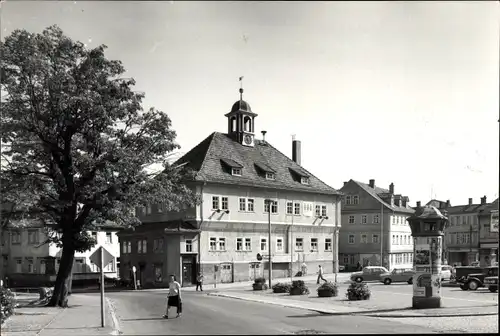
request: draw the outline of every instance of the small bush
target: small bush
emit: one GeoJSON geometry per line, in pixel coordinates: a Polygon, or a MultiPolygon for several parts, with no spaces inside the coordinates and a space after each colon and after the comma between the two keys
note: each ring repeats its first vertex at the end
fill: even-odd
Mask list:
{"type": "Polygon", "coordinates": [[[253,290],[267,290],[269,288],[267,284],[265,283],[258,282],[260,283],[256,283],[252,284],[253,290]]]}
{"type": "Polygon", "coordinates": [[[11,289],[1,288],[0,301],[0,315],[1,323],[3,323],[7,318],[13,314],[16,302],[15,303],[15,298],[14,294],[9,290],[11,289]]]}
{"type": "Polygon", "coordinates": [[[303,276],[302,271],[298,271],[295,275],[297,277],[302,277],[303,276]]]}
{"type": "Polygon", "coordinates": [[[273,293],[288,293],[290,292],[291,284],[287,283],[276,283],[276,284],[272,286],[273,293]]]}
{"type": "Polygon", "coordinates": [[[352,301],[357,300],[366,300],[370,299],[371,295],[371,291],[366,283],[351,283],[347,290],[346,295],[348,299],[348,300],[352,301]]]}
{"type": "Polygon", "coordinates": [[[292,285],[289,291],[290,295],[302,295],[309,294],[309,290],[307,286],[305,285],[304,281],[300,280],[296,280],[292,282],[292,285]]]}
{"type": "Polygon", "coordinates": [[[254,283],[266,283],[266,279],[263,277],[258,277],[260,278],[255,278],[254,283]]]}
{"type": "Polygon", "coordinates": [[[334,296],[334,297],[338,296],[338,287],[336,283],[329,282],[325,282],[317,289],[318,295],[318,296],[323,297],[334,296]]]}

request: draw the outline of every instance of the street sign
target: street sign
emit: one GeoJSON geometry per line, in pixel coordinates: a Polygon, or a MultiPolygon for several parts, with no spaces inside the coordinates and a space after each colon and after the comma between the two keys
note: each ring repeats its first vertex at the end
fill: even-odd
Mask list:
{"type": "Polygon", "coordinates": [[[256,257],[258,261],[261,261],[262,259],[262,255],[259,253],[258,252],[256,257]]]}
{"type": "Polygon", "coordinates": [[[109,253],[105,248],[101,246],[100,248],[96,249],[96,251],[90,256],[90,260],[101,269],[102,269],[112,262],[114,258],[114,256],[109,253]],[[101,257],[101,252],[99,251],[102,251],[102,258],[101,257]],[[101,265],[101,260],[102,260],[102,264],[101,265]]]}

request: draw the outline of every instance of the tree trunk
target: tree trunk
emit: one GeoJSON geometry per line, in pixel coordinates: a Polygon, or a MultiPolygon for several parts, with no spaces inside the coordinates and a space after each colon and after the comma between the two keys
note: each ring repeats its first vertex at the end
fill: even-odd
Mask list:
{"type": "Polygon", "coordinates": [[[71,241],[68,241],[63,244],[61,260],[60,265],[57,276],[54,289],[53,294],[50,301],[47,305],[53,307],[58,306],[65,307],[67,303],[67,298],[69,285],[68,284],[73,265],[75,250],[71,241]]]}

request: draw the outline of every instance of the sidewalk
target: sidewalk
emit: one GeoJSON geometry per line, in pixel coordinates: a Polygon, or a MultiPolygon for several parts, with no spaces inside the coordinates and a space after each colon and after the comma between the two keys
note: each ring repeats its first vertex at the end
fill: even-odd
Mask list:
{"type": "Polygon", "coordinates": [[[345,298],[345,294],[348,284],[339,284],[339,293],[337,297],[325,298],[319,298],[316,292],[317,286],[313,283],[305,281],[310,291],[310,295],[292,296],[286,293],[284,294],[274,294],[271,290],[263,291],[253,291],[252,289],[238,290],[230,290],[208,293],[208,295],[224,297],[294,308],[304,309],[330,315],[347,315],[360,314],[368,316],[381,317],[404,317],[455,316],[473,316],[498,315],[498,303],[492,302],[474,306],[464,305],[463,300],[458,300],[451,298],[442,298],[442,308],[436,309],[431,309],[413,310],[411,307],[411,295],[390,295],[372,290],[372,296],[370,300],[354,301],[349,301],[345,298]]]}
{"type": "Polygon", "coordinates": [[[82,295],[74,294],[69,297],[69,308],[63,308],[36,306],[29,306],[16,309],[14,315],[10,317],[2,328],[2,336],[49,336],[66,335],[70,333],[74,336],[81,335],[109,335],[114,333],[114,325],[112,308],[106,303],[105,327],[101,329],[100,302],[100,297],[95,295],[82,295]]]}
{"type": "MultiPolygon", "coordinates": [[[[203,287],[204,291],[220,290],[224,290],[238,288],[252,288],[253,280],[251,281],[238,282],[230,283],[217,283],[214,287],[214,284],[204,284],[203,287]]],[[[305,282],[316,282],[317,274],[313,274],[300,277],[293,277],[293,280],[301,280],[305,282]]],[[[344,272],[342,273],[338,273],[337,278],[337,282],[343,283],[349,280],[351,273],[344,272]]],[[[273,278],[272,283],[273,285],[279,282],[291,283],[290,277],[285,278],[273,278]]],[[[329,281],[334,281],[334,274],[330,273],[323,276],[329,281]]],[[[183,287],[182,290],[185,291],[195,291],[197,286],[192,286],[190,287],[183,287]]],[[[265,282],[268,283],[268,280],[265,282]]]]}

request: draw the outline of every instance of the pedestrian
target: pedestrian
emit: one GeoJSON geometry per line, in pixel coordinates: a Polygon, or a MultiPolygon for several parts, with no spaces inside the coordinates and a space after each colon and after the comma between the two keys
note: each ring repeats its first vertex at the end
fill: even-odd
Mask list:
{"type": "Polygon", "coordinates": [[[305,276],[307,273],[307,265],[304,261],[301,266],[301,276],[305,276]]]}
{"type": "Polygon", "coordinates": [[[168,315],[169,309],[171,306],[175,306],[177,309],[177,317],[180,317],[182,312],[182,303],[181,288],[180,284],[176,281],[176,276],[174,275],[170,275],[169,291],[167,301],[166,311],[164,317],[164,318],[168,319],[168,315]]]}
{"type": "Polygon", "coordinates": [[[318,284],[320,283],[320,279],[326,282],[327,281],[323,276],[323,269],[321,265],[319,265],[317,281],[317,285],[318,284]]]}
{"type": "Polygon", "coordinates": [[[357,270],[360,271],[362,270],[362,267],[359,261],[357,263],[357,270]]]}
{"type": "Polygon", "coordinates": [[[198,292],[198,287],[202,292],[203,290],[202,286],[204,277],[201,272],[199,272],[197,278],[196,292],[197,290],[198,292]]]}

